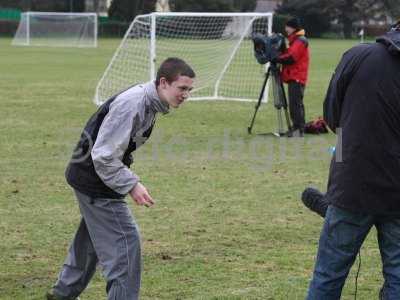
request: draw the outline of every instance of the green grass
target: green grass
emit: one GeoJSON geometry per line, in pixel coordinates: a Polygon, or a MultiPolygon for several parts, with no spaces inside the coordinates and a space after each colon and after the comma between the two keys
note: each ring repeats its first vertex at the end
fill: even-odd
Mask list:
{"type": "MultiPolygon", "coordinates": [[[[266,135],[248,135],[246,129],[255,106],[250,103],[226,102],[189,102],[176,111],[159,119],[151,140],[136,155],[134,168],[157,201],[156,207],[148,209],[131,205],[141,229],[144,261],[142,299],[304,299],[312,272],[322,219],[306,210],[298,200],[303,187],[311,184],[325,190],[329,161],[328,147],[335,143],[335,135],[307,136],[303,141],[272,138],[266,135]]],[[[91,101],[96,84],[118,43],[114,40],[101,40],[98,49],[10,47],[11,39],[0,39],[0,154],[0,299],[42,299],[45,292],[54,282],[80,218],[73,194],[65,182],[63,174],[73,147],[85,122],[95,109],[91,101]]],[[[306,90],[305,101],[308,119],[320,115],[325,91],[332,72],[342,53],[356,42],[339,40],[311,40],[312,59],[309,85],[306,90]]],[[[380,271],[381,265],[375,235],[371,233],[362,249],[363,263],[359,280],[358,299],[374,299],[382,282],[380,271]]],[[[254,131],[260,133],[274,131],[276,122],[274,109],[266,104],[259,112],[254,131]]],[[[95,300],[105,299],[105,284],[99,272],[81,298],[95,300]]],[[[343,299],[353,299],[355,268],[353,268],[344,290],[343,299]]]]}

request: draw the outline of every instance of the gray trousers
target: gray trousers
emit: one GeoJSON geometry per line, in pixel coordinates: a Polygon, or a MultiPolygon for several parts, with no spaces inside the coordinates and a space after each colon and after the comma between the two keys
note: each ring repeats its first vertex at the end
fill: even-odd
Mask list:
{"type": "Polygon", "coordinates": [[[102,267],[103,274],[107,282],[107,289],[108,300],[135,300],[139,298],[141,271],[141,252],[139,231],[126,202],[121,200],[98,198],[94,199],[75,190],[82,218],[57,281],[53,289],[54,293],[62,299],[74,299],[84,290],[95,272],[97,263],[102,267]]]}

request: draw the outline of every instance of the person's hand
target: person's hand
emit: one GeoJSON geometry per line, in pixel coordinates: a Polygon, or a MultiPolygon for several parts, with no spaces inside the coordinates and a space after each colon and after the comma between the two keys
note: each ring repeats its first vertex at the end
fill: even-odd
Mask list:
{"type": "Polygon", "coordinates": [[[136,203],[138,205],[144,205],[147,207],[149,207],[153,205],[154,203],[154,201],[150,195],[145,187],[139,182],[135,185],[135,186],[129,193],[132,198],[136,203]]]}
{"type": "Polygon", "coordinates": [[[271,63],[274,64],[282,63],[281,62],[281,61],[279,57],[275,57],[271,59],[271,63]]]}

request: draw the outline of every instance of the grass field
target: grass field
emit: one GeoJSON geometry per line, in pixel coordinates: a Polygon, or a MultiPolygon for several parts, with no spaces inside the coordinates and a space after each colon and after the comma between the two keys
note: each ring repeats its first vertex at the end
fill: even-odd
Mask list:
{"type": "MultiPolygon", "coordinates": [[[[190,102],[168,115],[159,118],[151,140],[137,152],[133,167],[157,201],[155,207],[148,209],[131,205],[141,230],[144,262],[142,299],[301,299],[305,297],[314,262],[322,219],[306,210],[298,199],[305,185],[313,185],[325,190],[329,161],[328,147],[335,143],[335,135],[308,136],[303,139],[279,139],[266,135],[248,135],[246,130],[255,106],[249,102],[190,102]]],[[[117,40],[101,40],[98,49],[10,47],[11,39],[0,39],[0,232],[0,299],[43,299],[43,295],[53,284],[80,219],[80,215],[71,190],[64,181],[64,170],[82,127],[96,108],[91,101],[96,83],[117,45],[117,40]]],[[[322,102],[330,76],[343,51],[354,45],[355,41],[325,40],[311,40],[312,60],[309,85],[306,90],[305,101],[308,119],[321,115],[322,102]]],[[[381,265],[375,235],[372,231],[362,249],[362,265],[358,286],[358,299],[376,299],[381,280],[381,265]]],[[[275,111],[268,104],[260,110],[254,129],[256,134],[275,130],[275,111]]],[[[105,284],[99,272],[82,296],[84,300],[105,299],[105,284]]],[[[354,267],[344,288],[343,299],[354,299],[354,267]]]]}

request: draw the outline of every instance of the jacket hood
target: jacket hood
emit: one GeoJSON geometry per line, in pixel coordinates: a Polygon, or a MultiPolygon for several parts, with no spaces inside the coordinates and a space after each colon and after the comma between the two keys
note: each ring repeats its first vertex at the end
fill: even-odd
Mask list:
{"type": "Polygon", "coordinates": [[[147,82],[144,86],[147,94],[150,100],[150,105],[151,109],[155,112],[160,112],[163,114],[167,114],[169,111],[169,104],[161,100],[157,92],[157,88],[155,83],[156,82],[152,81],[151,82],[147,82]]]}
{"type": "Polygon", "coordinates": [[[296,31],[290,35],[289,34],[288,39],[290,43],[292,42],[299,37],[305,36],[306,33],[304,29],[300,29],[302,30],[296,31]]]}
{"type": "Polygon", "coordinates": [[[376,42],[380,43],[386,46],[386,47],[391,54],[400,56],[400,31],[398,30],[392,30],[381,36],[376,39],[376,42]]]}
{"type": "Polygon", "coordinates": [[[297,31],[294,33],[296,36],[305,36],[306,33],[304,29],[301,29],[297,31]]]}

